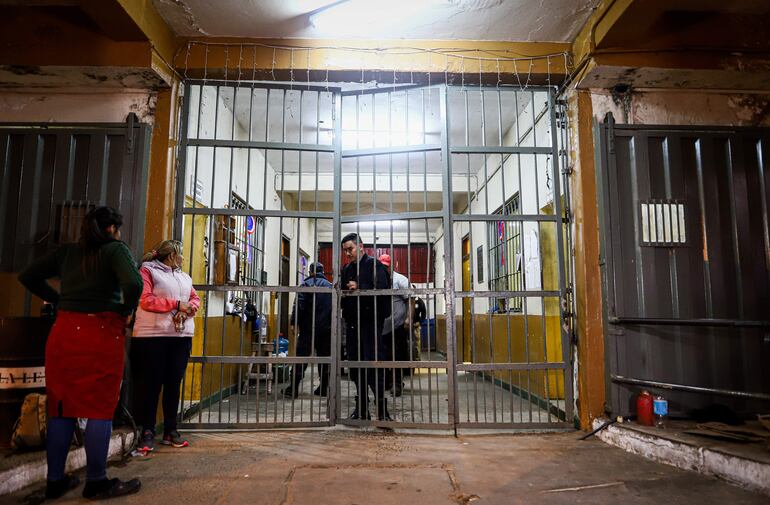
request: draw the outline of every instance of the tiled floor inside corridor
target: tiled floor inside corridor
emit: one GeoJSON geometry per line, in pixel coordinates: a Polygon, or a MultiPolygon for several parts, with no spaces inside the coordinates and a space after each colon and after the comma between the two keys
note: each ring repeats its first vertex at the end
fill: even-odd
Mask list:
{"type": "MultiPolygon", "coordinates": [[[[328,420],[327,399],[312,394],[319,381],[317,371],[312,375],[308,372],[302,382],[299,396],[293,399],[284,397],[281,393],[287,382],[272,388],[268,395],[263,382],[259,389],[252,383],[245,395],[233,394],[203,409],[193,409],[186,419],[193,423],[223,423],[229,425],[243,423],[278,423],[320,421],[328,420]]],[[[556,422],[558,409],[563,409],[564,400],[540,398],[529,401],[526,397],[527,376],[517,377],[513,374],[506,384],[494,383],[473,375],[460,372],[458,376],[458,405],[460,422],[507,423],[512,425],[535,422],[556,422]],[[545,407],[547,403],[551,405],[550,413],[545,407]],[[514,383],[514,388],[507,387],[507,383],[514,383]]],[[[435,424],[448,423],[448,379],[445,369],[416,369],[412,376],[404,378],[403,395],[396,397],[390,391],[387,395],[389,413],[394,420],[406,423],[435,424]]],[[[354,409],[356,389],[349,377],[342,376],[340,390],[341,418],[346,418],[354,409]]],[[[370,412],[373,416],[376,411],[371,394],[370,412]]]]}

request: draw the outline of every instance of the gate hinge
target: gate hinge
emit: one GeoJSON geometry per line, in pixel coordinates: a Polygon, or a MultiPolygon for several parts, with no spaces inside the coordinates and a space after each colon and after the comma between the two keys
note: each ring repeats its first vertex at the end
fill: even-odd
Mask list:
{"type": "Polygon", "coordinates": [[[134,146],[134,126],[138,119],[137,115],[131,111],[126,118],[127,125],[126,148],[126,154],[133,154],[134,146]]]}
{"type": "Polygon", "coordinates": [[[614,117],[610,111],[605,116],[605,122],[607,131],[608,143],[608,149],[610,154],[613,155],[615,154],[615,146],[614,123],[615,125],[614,117]]]}
{"type": "Polygon", "coordinates": [[[564,211],[564,215],[561,221],[565,224],[571,224],[573,217],[570,207],[566,206],[565,205],[564,211]]]}
{"type": "Polygon", "coordinates": [[[568,165],[570,166],[566,166],[561,170],[562,174],[562,175],[571,176],[574,172],[574,165],[568,165]]]}

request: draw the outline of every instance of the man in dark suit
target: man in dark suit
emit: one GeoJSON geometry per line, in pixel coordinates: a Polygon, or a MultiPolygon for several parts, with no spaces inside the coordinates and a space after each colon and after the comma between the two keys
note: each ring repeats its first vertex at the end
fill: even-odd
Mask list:
{"type": "MultiPolygon", "coordinates": [[[[390,289],[391,282],[387,267],[366,253],[363,244],[357,234],[351,233],[342,238],[342,252],[351,260],[343,269],[341,275],[341,287],[348,292],[343,294],[341,305],[346,331],[347,360],[352,361],[383,361],[389,359],[388,348],[381,336],[385,319],[390,316],[391,308],[390,295],[379,296],[369,295],[357,296],[353,293],[358,290],[390,289]]],[[[379,420],[390,420],[384,393],[385,387],[384,375],[385,369],[351,367],[350,374],[357,388],[356,407],[349,418],[354,419],[370,419],[368,408],[368,388],[374,392],[379,420]]]]}

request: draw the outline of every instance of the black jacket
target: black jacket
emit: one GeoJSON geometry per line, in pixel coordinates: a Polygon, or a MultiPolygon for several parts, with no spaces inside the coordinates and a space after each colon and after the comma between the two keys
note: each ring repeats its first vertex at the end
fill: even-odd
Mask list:
{"type": "MultiPolygon", "coordinates": [[[[357,282],[359,290],[384,289],[391,289],[391,279],[387,268],[382,263],[368,255],[364,254],[357,263],[351,262],[344,266],[341,275],[341,289],[346,291],[349,280],[357,282]]],[[[371,324],[375,322],[375,303],[377,324],[380,327],[391,312],[391,305],[390,296],[343,296],[341,303],[343,317],[348,325],[353,326],[357,324],[359,306],[361,313],[361,322],[362,326],[371,324]],[[357,301],[360,300],[360,307],[357,301]]]]}
{"type": "MultiPolygon", "coordinates": [[[[313,312],[314,298],[315,296],[315,331],[317,336],[321,333],[327,333],[331,330],[332,307],[332,297],[331,292],[327,293],[298,293],[293,311],[291,315],[291,322],[297,321],[300,335],[310,337],[312,333],[313,312]],[[296,314],[299,319],[294,319],[296,314]]],[[[301,285],[303,287],[315,287],[332,288],[332,284],[320,273],[318,276],[306,278],[301,285]]]]}

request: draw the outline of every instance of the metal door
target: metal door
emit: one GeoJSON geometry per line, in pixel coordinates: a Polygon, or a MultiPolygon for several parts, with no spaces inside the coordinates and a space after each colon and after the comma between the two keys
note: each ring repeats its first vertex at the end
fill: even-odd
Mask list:
{"type": "MultiPolygon", "coordinates": [[[[336,384],[332,383],[328,398],[310,395],[284,398],[283,390],[301,368],[317,385],[321,366],[330,367],[335,356],[297,356],[297,338],[279,333],[280,323],[288,321],[284,299],[302,293],[312,296],[331,294],[336,307],[338,293],[330,288],[300,286],[308,265],[300,266],[300,250],[317,252],[319,230],[332,230],[333,217],[337,215],[332,196],[339,181],[339,146],[334,129],[340,110],[340,89],[314,86],[202,81],[189,81],[185,87],[174,235],[184,243],[188,271],[203,301],[196,323],[192,354],[182,388],[180,415],[183,426],[201,428],[303,426],[323,426],[334,422],[334,408],[330,408],[336,384]],[[284,352],[283,338],[290,342],[284,352]]],[[[333,315],[332,334],[336,333],[336,309],[333,315]]],[[[337,245],[336,230],[331,240],[337,245]]]]}
{"type": "Polygon", "coordinates": [[[565,131],[557,116],[552,89],[456,88],[443,86],[343,89],[323,86],[191,81],[186,86],[175,233],[185,243],[188,269],[205,303],[196,324],[193,354],[183,386],[181,413],[184,426],[203,428],[299,426],[342,424],[421,428],[560,428],[572,426],[572,393],[568,309],[567,232],[558,148],[565,131]],[[344,259],[339,239],[351,232],[357,233],[370,256],[390,255],[389,273],[406,276],[406,286],[378,290],[376,294],[421,310],[409,310],[403,325],[393,323],[378,336],[386,350],[372,360],[347,354],[352,335],[345,335],[340,302],[375,293],[347,291],[340,281],[344,259]],[[311,296],[331,295],[333,303],[331,346],[328,356],[299,351],[296,335],[289,335],[288,355],[282,355],[277,327],[282,319],[280,297],[286,294],[293,300],[299,292],[311,296]],[[349,419],[357,392],[352,376],[371,369],[383,381],[390,419],[379,419],[373,404],[370,419],[349,419]],[[472,290],[455,290],[455,274],[460,274],[460,236],[469,237],[471,270],[487,271],[486,279],[472,280],[472,290]],[[332,288],[300,287],[304,257],[323,260],[332,288]],[[472,301],[468,359],[457,347],[456,299],[472,301]],[[326,397],[313,394],[324,365],[334,372],[326,397]],[[279,242],[285,234],[291,243],[288,283],[279,242]],[[260,338],[266,323],[246,319],[247,303],[266,315],[267,334],[260,338]],[[305,379],[298,384],[299,396],[282,394],[305,366],[305,379]],[[509,272],[500,258],[518,254],[519,268],[509,272]],[[499,224],[503,235],[489,232],[499,224]]]}
{"type": "Polygon", "coordinates": [[[36,315],[31,296],[15,281],[16,274],[34,260],[62,243],[77,241],[80,231],[80,222],[87,211],[96,206],[107,205],[120,209],[125,219],[121,237],[138,257],[143,249],[147,168],[149,156],[150,126],[137,121],[135,114],[130,113],[126,123],[86,124],[0,124],[0,214],[0,273],[8,279],[3,284],[10,291],[2,309],[7,315],[36,315]]]}
{"type": "Polygon", "coordinates": [[[768,338],[767,301],[770,294],[768,202],[767,147],[770,135],[767,129],[692,126],[688,127],[617,125],[610,114],[596,129],[601,167],[599,179],[605,288],[608,394],[613,414],[632,415],[635,397],[642,388],[665,394],[673,415],[692,415],[694,410],[720,404],[742,414],[765,410],[770,400],[770,370],[765,365],[770,357],[770,342],[768,338]]]}
{"type": "Polygon", "coordinates": [[[449,256],[448,273],[461,266],[460,259],[469,254],[472,276],[470,289],[455,289],[453,275],[448,275],[446,329],[448,335],[469,333],[469,349],[458,348],[453,374],[455,378],[454,420],[458,428],[569,428],[573,426],[571,342],[569,243],[569,197],[567,171],[559,168],[565,161],[566,143],[564,110],[556,106],[552,88],[484,88],[460,86],[448,88],[446,114],[449,186],[455,200],[448,203],[451,236],[445,242],[449,256]],[[465,235],[471,243],[468,252],[461,249],[465,235]],[[454,306],[463,307],[462,314],[454,317],[454,306]],[[465,309],[470,304],[470,322],[465,309]]]}

